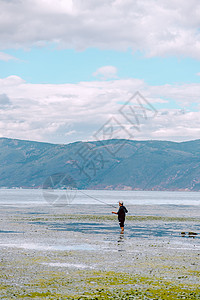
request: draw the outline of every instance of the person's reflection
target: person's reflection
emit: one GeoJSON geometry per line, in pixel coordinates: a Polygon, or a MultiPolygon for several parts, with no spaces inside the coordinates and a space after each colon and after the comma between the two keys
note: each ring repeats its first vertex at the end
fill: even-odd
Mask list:
{"type": "Polygon", "coordinates": [[[125,235],[121,234],[120,235],[117,242],[118,242],[118,251],[124,251],[124,236],[125,235]]]}
{"type": "Polygon", "coordinates": [[[121,233],[118,239],[118,243],[124,242],[124,235],[122,234],[121,233]]]}

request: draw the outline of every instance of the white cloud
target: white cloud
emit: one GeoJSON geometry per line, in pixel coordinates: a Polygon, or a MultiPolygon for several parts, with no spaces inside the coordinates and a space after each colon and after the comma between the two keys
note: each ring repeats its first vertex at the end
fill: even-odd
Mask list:
{"type": "Polygon", "coordinates": [[[20,77],[15,75],[12,75],[10,76],[5,79],[0,79],[0,85],[3,89],[3,87],[8,87],[6,86],[10,87],[14,85],[19,86],[21,84],[25,83],[25,81],[21,78],[20,77]]]}
{"type": "Polygon", "coordinates": [[[156,96],[162,95],[165,99],[170,99],[175,101],[181,105],[182,107],[186,107],[186,108],[193,104],[195,104],[199,106],[200,100],[200,84],[196,83],[193,83],[189,84],[178,84],[172,85],[166,84],[161,87],[159,86],[154,86],[150,87],[150,93],[156,96]]]}
{"type": "MultiPolygon", "coordinates": [[[[129,138],[131,134],[134,139],[162,139],[178,141],[194,139],[198,139],[200,135],[200,111],[190,111],[189,108],[190,103],[196,103],[198,109],[200,90],[200,84],[149,86],[139,79],[135,79],[104,81],[84,82],[76,84],[29,84],[19,77],[15,76],[11,76],[0,80],[0,89],[1,93],[0,98],[0,136],[15,138],[50,142],[65,143],[81,140],[94,140],[94,133],[98,130],[112,117],[122,124],[130,134],[122,130],[118,137],[129,138]],[[137,90],[158,110],[158,114],[153,118],[151,112],[147,111],[148,119],[134,97],[132,104],[131,104],[139,121],[139,127],[134,126],[135,119],[133,114],[129,111],[129,118],[133,118],[132,124],[118,111],[122,106],[137,90]],[[175,108],[167,109],[170,105],[166,99],[173,99],[178,101],[180,109],[175,108]]],[[[149,106],[143,103],[147,110],[149,106]]]]}
{"type": "Polygon", "coordinates": [[[6,53],[2,52],[0,52],[0,60],[4,61],[15,60],[16,58],[6,53]]]}
{"type": "Polygon", "coordinates": [[[11,105],[11,101],[10,100],[6,94],[0,94],[0,108],[2,109],[3,108],[4,109],[11,105]]]}
{"type": "Polygon", "coordinates": [[[200,59],[200,4],[199,0],[180,0],[168,1],[142,0],[138,1],[126,0],[104,0],[100,1],[84,0],[70,0],[66,1],[62,0],[32,0],[10,1],[0,0],[1,11],[0,30],[0,48],[4,49],[10,47],[30,47],[33,45],[44,45],[48,42],[54,42],[63,47],[69,48],[84,49],[88,47],[97,47],[105,49],[119,49],[121,50],[131,48],[135,51],[137,50],[144,51],[147,56],[167,55],[188,56],[200,59]]]}
{"type": "Polygon", "coordinates": [[[105,66],[98,68],[93,74],[93,76],[98,77],[103,80],[112,79],[117,78],[117,68],[113,66],[105,66]]]}
{"type": "Polygon", "coordinates": [[[200,72],[199,72],[195,74],[198,76],[200,76],[200,72]]]}

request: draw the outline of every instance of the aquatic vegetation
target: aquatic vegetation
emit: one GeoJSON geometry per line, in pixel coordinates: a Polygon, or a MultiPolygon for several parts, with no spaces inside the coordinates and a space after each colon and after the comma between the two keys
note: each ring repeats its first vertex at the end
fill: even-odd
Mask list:
{"type": "Polygon", "coordinates": [[[17,299],[42,299],[59,299],[68,299],[75,300],[88,299],[92,300],[99,299],[161,299],[168,299],[172,300],[179,299],[200,299],[200,288],[196,285],[190,285],[178,284],[172,281],[168,281],[163,279],[150,277],[134,276],[125,273],[105,272],[99,271],[85,272],[79,271],[66,276],[60,272],[51,272],[44,278],[37,279],[28,284],[22,289],[16,289],[16,286],[12,292],[12,286],[1,286],[0,290],[5,292],[7,289],[7,295],[9,295],[10,299],[14,299],[13,297],[17,296],[17,299]]]}
{"type": "MultiPolygon", "coordinates": [[[[43,218],[43,216],[37,217],[39,216],[33,216],[21,218],[19,219],[15,218],[14,220],[17,221],[21,220],[19,221],[40,222],[61,221],[76,220],[99,221],[103,221],[103,222],[116,220],[116,216],[112,215],[103,215],[97,214],[99,215],[81,214],[65,214],[61,215],[49,215],[47,218],[46,214],[43,218]]],[[[135,215],[127,215],[126,217],[126,221],[142,221],[140,222],[147,221],[153,221],[174,222],[195,222],[199,223],[200,222],[200,218],[188,217],[173,217],[159,216],[149,215],[145,216],[135,215]]]]}

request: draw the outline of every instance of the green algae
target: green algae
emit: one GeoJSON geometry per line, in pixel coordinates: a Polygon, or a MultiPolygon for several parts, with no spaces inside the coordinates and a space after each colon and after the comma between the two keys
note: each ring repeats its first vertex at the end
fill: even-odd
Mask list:
{"type": "MultiPolygon", "coordinates": [[[[116,216],[112,215],[99,215],[79,214],[66,214],[62,215],[50,215],[47,217],[32,217],[34,216],[24,218],[20,218],[20,221],[39,222],[57,221],[76,220],[98,221],[111,221],[116,219],[116,216]]],[[[174,222],[200,222],[200,218],[188,217],[173,217],[159,216],[149,215],[145,216],[135,215],[127,215],[126,220],[129,221],[153,221],[174,222]]],[[[15,221],[19,221],[16,218],[15,221]]]]}
{"type": "Polygon", "coordinates": [[[176,299],[200,299],[200,288],[196,285],[190,285],[178,284],[172,281],[168,281],[162,278],[135,276],[125,273],[116,273],[112,271],[107,272],[99,271],[78,271],[67,275],[62,272],[50,272],[47,274],[38,274],[38,278],[34,280],[29,284],[25,285],[21,289],[16,287],[2,285],[0,288],[1,292],[7,290],[8,299],[13,299],[16,295],[18,299],[69,299],[74,300],[89,299],[91,300],[98,299],[164,299],[174,300],[176,299]]]}
{"type": "Polygon", "coordinates": [[[41,283],[41,287],[51,288],[56,286],[59,282],[59,286],[73,285],[74,290],[76,287],[79,292],[72,294],[63,293],[63,296],[69,297],[66,299],[133,299],[132,296],[144,297],[147,299],[184,299],[200,299],[200,289],[194,285],[185,287],[184,284],[177,284],[173,281],[169,281],[159,278],[136,276],[132,276],[126,273],[104,272],[100,271],[86,272],[79,271],[74,273],[71,281],[62,275],[61,277],[52,275],[52,279],[42,279],[41,283]],[[84,291],[85,289],[89,291],[84,291]]]}

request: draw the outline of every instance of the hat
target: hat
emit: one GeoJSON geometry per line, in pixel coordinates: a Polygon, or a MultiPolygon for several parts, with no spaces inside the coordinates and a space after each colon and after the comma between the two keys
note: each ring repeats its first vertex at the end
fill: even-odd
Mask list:
{"type": "Polygon", "coordinates": [[[119,204],[122,204],[123,206],[123,200],[122,202],[120,199],[119,204]]]}

